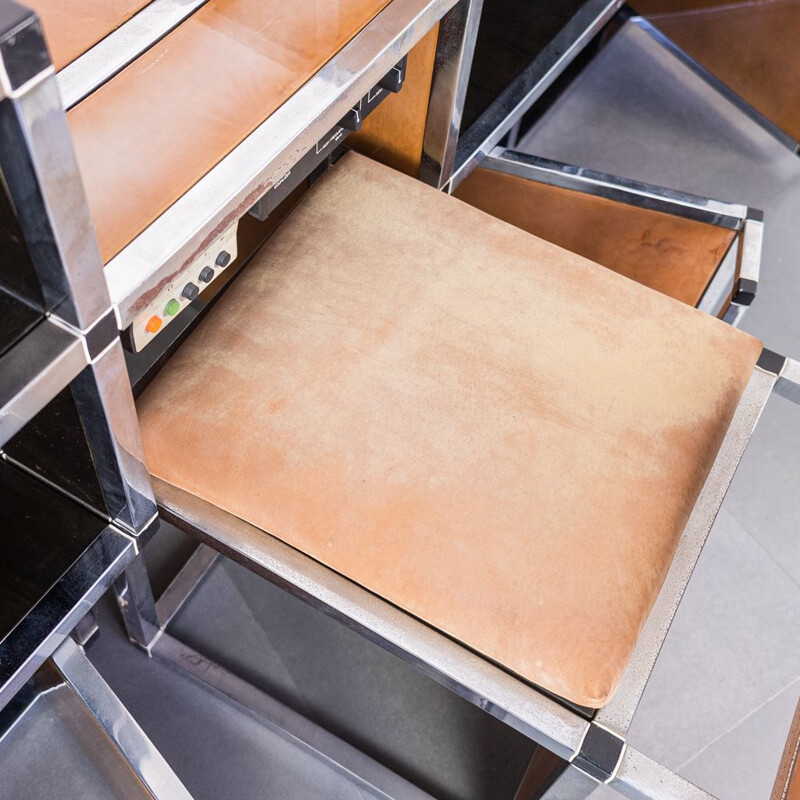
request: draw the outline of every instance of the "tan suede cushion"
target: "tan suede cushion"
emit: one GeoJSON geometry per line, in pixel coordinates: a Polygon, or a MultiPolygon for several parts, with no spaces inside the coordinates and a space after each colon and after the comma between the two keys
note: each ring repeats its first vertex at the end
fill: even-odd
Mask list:
{"type": "Polygon", "coordinates": [[[616,687],[672,557],[678,539],[761,349],[754,338],[356,154],[350,154],[311,191],[147,390],[138,403],[148,461],[153,474],[268,531],[536,684],[583,705],[602,706],[616,687]]]}

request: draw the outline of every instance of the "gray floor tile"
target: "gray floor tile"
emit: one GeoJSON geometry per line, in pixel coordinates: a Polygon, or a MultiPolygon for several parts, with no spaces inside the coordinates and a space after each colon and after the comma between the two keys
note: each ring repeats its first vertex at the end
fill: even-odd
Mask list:
{"type": "Polygon", "coordinates": [[[725,507],[794,581],[800,587],[800,457],[800,407],[780,397],[771,398],[753,436],[726,498],[725,507]]]}
{"type": "Polygon", "coordinates": [[[769,797],[775,780],[783,748],[800,694],[800,679],[790,686],[681,768],[680,773],[690,780],[723,800],[757,800],[769,797]]]}
{"type": "Polygon", "coordinates": [[[795,633],[800,629],[800,590],[724,508],[714,527],[675,620],[631,728],[630,743],[671,768],[678,768],[789,684],[800,674],[800,651],[795,633]]]}

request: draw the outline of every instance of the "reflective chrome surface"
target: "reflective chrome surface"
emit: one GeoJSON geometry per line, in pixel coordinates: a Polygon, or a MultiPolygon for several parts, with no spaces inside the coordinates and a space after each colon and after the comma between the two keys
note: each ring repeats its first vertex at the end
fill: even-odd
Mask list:
{"type": "Polygon", "coordinates": [[[483,0],[462,0],[443,18],[440,24],[422,153],[418,178],[440,190],[449,180],[454,162],[466,92],[479,25],[483,0]]]}
{"type": "Polygon", "coordinates": [[[52,655],[52,662],[65,681],[89,709],[108,736],[155,800],[191,800],[191,797],[169,766],[118,698],[113,693],[76,644],[70,639],[66,639],[52,655]]]}
{"type": "Polygon", "coordinates": [[[795,403],[800,404],[800,361],[791,358],[787,358],[779,376],[775,389],[775,392],[795,403]]]}
{"type": "Polygon", "coordinates": [[[503,148],[495,148],[481,164],[493,170],[613,200],[625,202],[658,212],[681,215],[687,218],[730,229],[739,230],[748,214],[748,206],[740,204],[733,204],[715,200],[596,171],[582,167],[562,163],[503,148]]]}
{"type": "Polygon", "coordinates": [[[623,0],[588,0],[580,12],[576,14],[545,49],[528,67],[490,106],[468,130],[461,133],[458,144],[452,176],[446,176],[442,183],[452,191],[487,154],[497,145],[505,134],[521,119],[523,115],[586,46],[623,4],[623,0]]]}
{"type": "Polygon", "coordinates": [[[75,382],[73,388],[96,469],[108,506],[119,525],[132,533],[139,534],[149,526],[156,516],[156,508],[148,471],[145,465],[143,447],[134,402],[121,343],[116,339],[75,382]]]}
{"type": "Polygon", "coordinates": [[[177,614],[220,556],[216,551],[206,545],[200,544],[164,592],[158,599],[156,606],[157,617],[162,628],[166,628],[172,619],[177,614]]]}
{"type": "Polygon", "coordinates": [[[43,287],[48,309],[79,330],[88,330],[105,312],[111,303],[102,277],[102,262],[93,229],[75,155],[52,68],[48,67],[41,79],[34,82],[28,90],[0,108],[3,130],[0,142],[0,164],[8,191],[13,201],[25,240],[35,245],[28,250],[43,287]]]}

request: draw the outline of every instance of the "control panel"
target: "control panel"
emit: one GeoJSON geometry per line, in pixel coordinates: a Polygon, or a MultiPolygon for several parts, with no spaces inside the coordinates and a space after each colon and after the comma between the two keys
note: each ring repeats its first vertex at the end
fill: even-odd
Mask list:
{"type": "MultiPolygon", "coordinates": [[[[127,347],[139,353],[186,308],[197,298],[202,290],[218,277],[237,257],[237,222],[176,276],[141,313],[123,338],[127,347]]],[[[276,180],[267,192],[258,200],[249,213],[261,221],[265,220],[273,210],[306,180],[309,184],[334,161],[339,147],[350,134],[360,129],[364,119],[391,93],[399,92],[405,80],[406,58],[403,58],[332,128],[290,169],[276,180]]]]}
{"type": "Polygon", "coordinates": [[[237,223],[230,228],[219,238],[207,248],[150,302],[132,325],[130,341],[134,351],[139,352],[186,307],[199,296],[200,292],[225,270],[237,257],[237,223]]]}

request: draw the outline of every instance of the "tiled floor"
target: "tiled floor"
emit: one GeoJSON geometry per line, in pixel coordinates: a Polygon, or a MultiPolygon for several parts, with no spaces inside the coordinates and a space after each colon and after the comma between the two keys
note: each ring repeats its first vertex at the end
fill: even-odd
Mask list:
{"type": "MultiPolygon", "coordinates": [[[[778,397],[771,399],[748,448],[672,628],[629,735],[632,744],[725,800],[756,800],[768,798],[800,686],[800,408],[778,397]]],[[[631,27],[612,41],[517,148],[533,154],[733,202],[744,202],[766,211],[766,226],[759,294],[742,327],[779,352],[800,356],[800,161],[639,31],[631,27]]],[[[618,796],[604,788],[596,796],[618,796]]]]}

